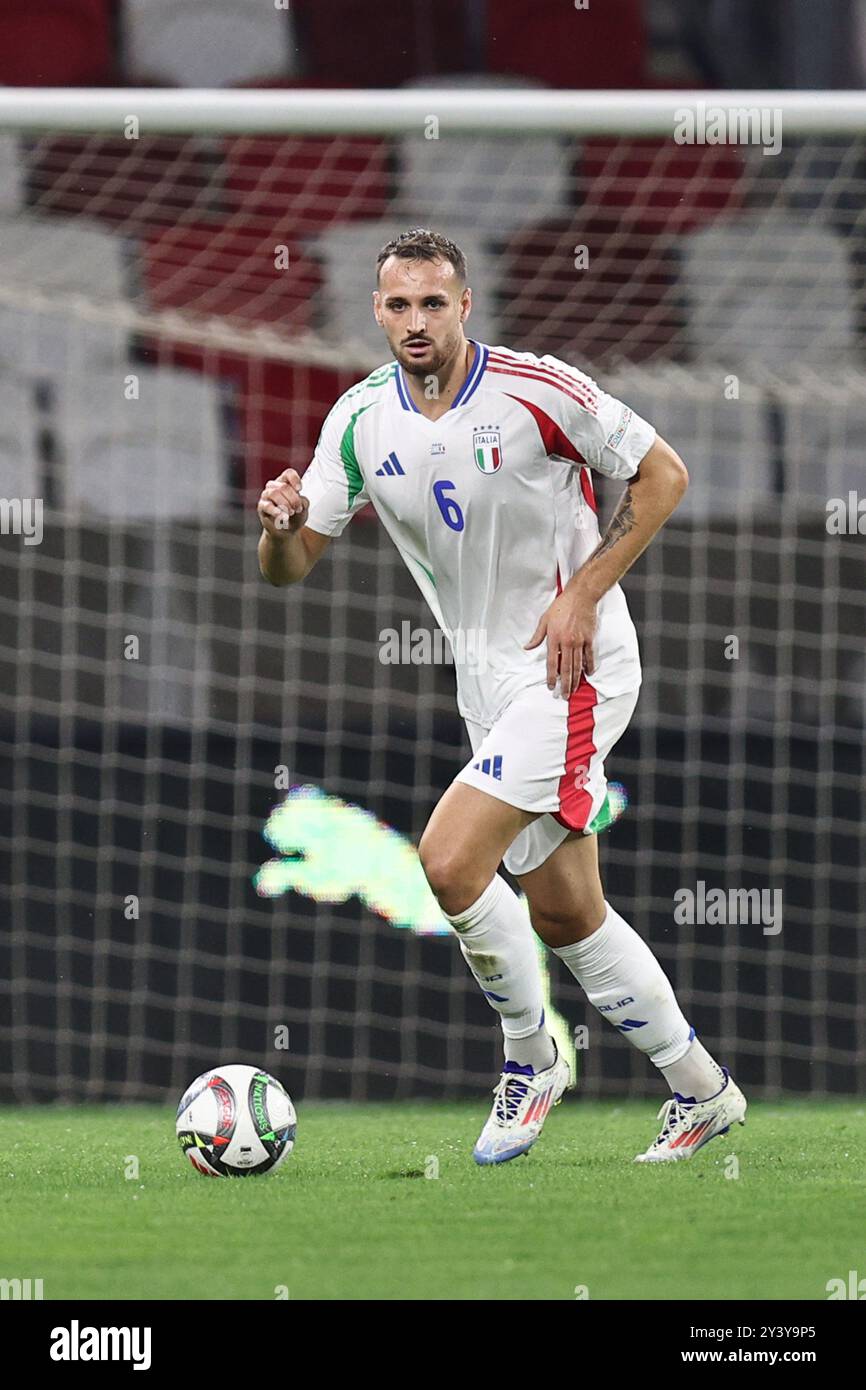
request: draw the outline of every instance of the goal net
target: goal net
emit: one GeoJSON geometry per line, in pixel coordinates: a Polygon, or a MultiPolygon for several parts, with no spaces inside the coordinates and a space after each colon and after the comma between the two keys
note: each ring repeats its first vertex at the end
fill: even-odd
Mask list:
{"type": "MultiPolygon", "coordinates": [[[[696,1030],[754,1094],[855,1092],[866,1084],[866,1020],[859,913],[864,897],[864,671],[866,116],[860,99],[724,93],[616,97],[455,86],[393,93],[0,93],[0,562],[2,841],[9,901],[0,926],[0,1090],[5,1098],[161,1098],[223,1059],[269,1066],[300,1096],[365,1099],[478,1093],[499,1067],[499,1030],[427,892],[414,849],[432,807],[468,755],[447,655],[416,589],[374,516],[361,514],[299,589],[271,590],[257,573],[255,500],[265,479],[308,462],[323,418],[338,395],[388,356],[368,309],[376,250],[406,226],[435,225],[464,247],[476,302],[469,328],[480,341],[562,356],[648,418],[685,458],[693,480],[686,500],[623,584],[641,637],[645,681],[633,724],[608,761],[619,818],[600,839],[607,896],[658,953],[696,1030]]],[[[560,1037],[575,1029],[582,1094],[642,1094],[658,1084],[650,1065],[593,1012],[554,957],[544,966],[560,1037]]],[[[618,491],[605,483],[600,502],[608,514],[618,491]]]]}

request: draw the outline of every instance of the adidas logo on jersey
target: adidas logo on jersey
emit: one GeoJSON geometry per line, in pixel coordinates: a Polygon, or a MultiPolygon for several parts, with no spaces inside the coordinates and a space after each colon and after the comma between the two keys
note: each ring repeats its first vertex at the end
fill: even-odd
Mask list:
{"type": "Polygon", "coordinates": [[[490,775],[497,780],[501,780],[502,770],[502,755],[497,755],[491,758],[485,758],[472,765],[474,770],[480,770],[482,773],[490,775]]]}
{"type": "Polygon", "coordinates": [[[395,452],[392,451],[382,465],[376,471],[375,476],[405,476],[404,470],[395,452]]]}

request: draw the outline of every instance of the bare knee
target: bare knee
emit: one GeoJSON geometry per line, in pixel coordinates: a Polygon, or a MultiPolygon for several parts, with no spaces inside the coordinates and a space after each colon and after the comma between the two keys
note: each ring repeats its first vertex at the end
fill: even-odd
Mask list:
{"type": "Polygon", "coordinates": [[[545,944],[553,948],[559,948],[573,944],[593,934],[601,925],[604,918],[604,908],[592,902],[578,904],[572,903],[562,909],[551,906],[541,908],[530,904],[530,916],[533,929],[545,944]]]}
{"type": "Polygon", "coordinates": [[[419,846],[419,856],[428,883],[442,910],[450,916],[455,916],[464,911],[479,898],[490,880],[491,874],[484,875],[484,870],[471,860],[463,846],[446,844],[441,836],[424,834],[419,846]]]}

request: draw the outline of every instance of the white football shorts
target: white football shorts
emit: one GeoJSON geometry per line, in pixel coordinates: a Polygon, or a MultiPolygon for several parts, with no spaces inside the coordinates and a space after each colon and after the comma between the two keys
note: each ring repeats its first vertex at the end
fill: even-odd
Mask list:
{"type": "Polygon", "coordinates": [[[465,721],[474,755],[456,778],[522,810],[539,813],[539,818],[517,835],[502,860],[507,870],[516,877],[539,867],[571,833],[593,834],[608,823],[605,807],[608,789],[603,761],[625,731],[637,702],[639,689],[604,699],[585,676],[568,701],[542,684],[529,687],[516,696],[491,728],[465,721]]]}

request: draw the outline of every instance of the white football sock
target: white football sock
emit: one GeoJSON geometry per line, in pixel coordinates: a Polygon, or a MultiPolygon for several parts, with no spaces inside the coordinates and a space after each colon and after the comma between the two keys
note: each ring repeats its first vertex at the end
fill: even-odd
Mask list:
{"type": "Polygon", "coordinates": [[[552,1065],[555,1055],[554,1045],[543,1023],[543,990],[535,936],[525,909],[503,878],[496,874],[476,902],[456,916],[444,914],[455,930],[463,956],[489,1003],[500,1016],[505,1043],[506,1060],[541,1071],[552,1065]]]}
{"type": "Polygon", "coordinates": [[[719,1092],[726,1083],[726,1078],[722,1069],[706,1050],[695,1036],[683,1058],[661,1069],[672,1091],[686,1101],[698,1101],[708,1099],[719,1092]]]}
{"type": "Polygon", "coordinates": [[[531,1066],[536,1074],[552,1066],[556,1058],[556,1049],[550,1034],[544,1024],[544,1013],[542,1009],[540,1025],[533,1033],[520,1037],[511,1036],[505,1032],[505,1019],[502,1024],[503,1032],[505,1062],[514,1064],[521,1067],[531,1066]]]}
{"type": "Polygon", "coordinates": [[[647,944],[608,903],[604,923],[592,935],[579,942],[555,950],[582,987],[591,1003],[663,1072],[673,1090],[680,1090],[684,1075],[689,1077],[687,1094],[702,1100],[719,1091],[721,1071],[699,1043],[695,1052],[694,1033],[679,1008],[671,984],[647,944]],[[688,1055],[691,1067],[683,1072],[680,1065],[688,1055]],[[673,1072],[678,1080],[670,1080],[673,1072]]]}

